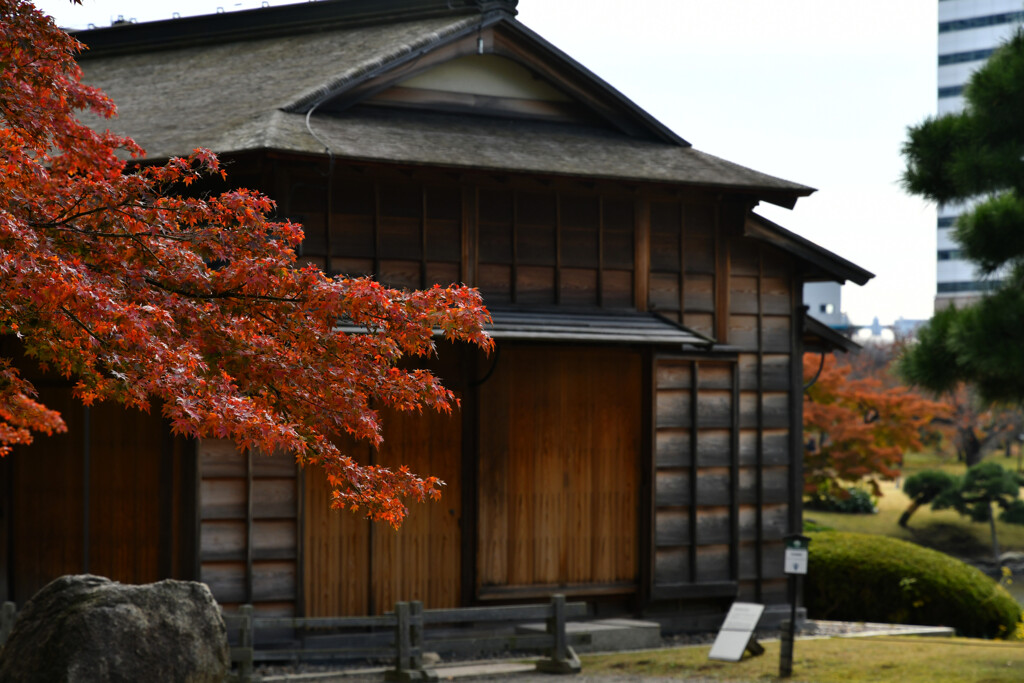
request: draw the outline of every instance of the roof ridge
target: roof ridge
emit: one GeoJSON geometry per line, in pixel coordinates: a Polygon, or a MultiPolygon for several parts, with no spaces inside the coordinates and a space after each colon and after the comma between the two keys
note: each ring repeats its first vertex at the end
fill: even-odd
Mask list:
{"type": "Polygon", "coordinates": [[[116,55],[256,39],[328,30],[386,24],[445,17],[515,17],[517,0],[319,0],[314,2],[260,8],[139,23],[124,23],[108,27],[71,31],[72,35],[89,48],[77,58],[86,59],[116,55]]]}
{"type": "Polygon", "coordinates": [[[425,32],[414,42],[398,46],[370,62],[364,62],[337,75],[314,89],[299,95],[280,108],[284,111],[295,113],[305,111],[338,93],[348,84],[354,81],[372,78],[374,74],[394,67],[396,63],[404,59],[412,59],[449,38],[481,27],[487,22],[481,22],[478,16],[461,17],[441,30],[425,32]]]}

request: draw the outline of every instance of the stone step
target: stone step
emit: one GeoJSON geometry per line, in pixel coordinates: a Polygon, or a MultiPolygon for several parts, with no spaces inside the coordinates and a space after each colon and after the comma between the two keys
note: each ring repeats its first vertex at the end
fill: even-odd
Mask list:
{"type": "MultiPolygon", "coordinates": [[[[624,618],[610,618],[583,622],[568,622],[566,626],[568,634],[587,633],[591,634],[591,643],[587,645],[573,646],[577,652],[598,652],[632,650],[655,648],[662,646],[660,623],[624,618]]],[[[515,632],[524,634],[543,633],[546,627],[542,622],[518,625],[515,632]]]]}

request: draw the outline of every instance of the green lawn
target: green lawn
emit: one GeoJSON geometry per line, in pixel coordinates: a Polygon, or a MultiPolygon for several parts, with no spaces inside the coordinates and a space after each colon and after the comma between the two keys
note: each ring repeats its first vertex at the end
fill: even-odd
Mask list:
{"type": "MultiPolygon", "coordinates": [[[[975,523],[951,510],[933,512],[928,505],[918,509],[910,519],[909,528],[904,529],[898,525],[898,519],[911,502],[893,482],[883,482],[883,496],[878,500],[878,514],[851,514],[820,512],[815,510],[804,510],[804,519],[838,530],[890,536],[909,541],[962,558],[990,558],[992,553],[988,523],[975,523]]],[[[905,478],[924,469],[941,469],[960,476],[967,469],[952,456],[933,452],[907,454],[905,458],[903,473],[905,478]]],[[[1024,525],[1011,525],[996,521],[997,533],[1002,551],[1024,551],[1024,525]]],[[[1007,460],[999,453],[990,458],[1009,469],[1016,469],[1016,457],[1007,460]]]]}
{"type": "MultiPolygon", "coordinates": [[[[870,638],[838,638],[796,641],[792,682],[847,683],[858,681],[913,683],[955,682],[1016,683],[1024,679],[1024,643],[948,638],[900,637],[874,637],[870,638]]],[[[747,657],[737,664],[707,660],[709,647],[700,647],[582,657],[584,673],[588,675],[617,675],[637,678],[656,677],[697,677],[725,681],[778,681],[779,643],[764,643],[766,652],[758,657],[747,657]]]]}

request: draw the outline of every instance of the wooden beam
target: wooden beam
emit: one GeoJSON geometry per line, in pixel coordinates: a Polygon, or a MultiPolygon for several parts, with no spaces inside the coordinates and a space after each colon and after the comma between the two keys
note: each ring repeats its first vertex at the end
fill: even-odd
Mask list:
{"type": "Polygon", "coordinates": [[[597,209],[598,218],[597,235],[597,247],[598,251],[597,258],[596,299],[598,307],[603,307],[604,301],[604,289],[603,285],[604,275],[604,200],[604,196],[598,193],[597,198],[597,209]]]}
{"type": "Polygon", "coordinates": [[[679,276],[678,280],[679,294],[679,321],[680,325],[685,325],[685,292],[686,270],[686,250],[685,246],[686,232],[686,206],[681,201],[679,204],[679,215],[680,219],[679,230],[679,276]]]}
{"type": "Polygon", "coordinates": [[[638,555],[639,561],[638,574],[640,578],[637,604],[635,608],[638,614],[642,613],[650,602],[654,584],[656,513],[656,507],[654,499],[654,483],[656,475],[656,464],[654,454],[657,430],[655,405],[657,392],[657,357],[649,348],[644,351],[642,359],[642,367],[644,371],[642,384],[641,453],[638,464],[640,469],[639,476],[640,513],[638,517],[638,555]]]}
{"type": "Polygon", "coordinates": [[[12,576],[10,550],[12,531],[12,501],[14,494],[13,486],[12,457],[0,458],[0,603],[13,601],[14,588],[11,584],[12,576]]]}
{"type": "Polygon", "coordinates": [[[556,304],[561,304],[561,298],[562,242],[562,234],[563,230],[562,219],[562,193],[556,193],[555,198],[555,206],[556,210],[555,223],[555,258],[554,289],[554,300],[556,304]]]}
{"type": "Polygon", "coordinates": [[[793,268],[791,272],[790,282],[791,290],[791,327],[790,331],[791,367],[791,385],[789,394],[790,410],[790,494],[789,512],[790,533],[802,533],[803,453],[802,425],[803,405],[802,340],[803,318],[806,312],[803,303],[801,283],[793,268]]]}
{"type": "Polygon", "coordinates": [[[714,323],[715,337],[719,343],[727,344],[729,337],[729,300],[730,278],[729,237],[723,234],[722,208],[720,200],[715,207],[715,238],[714,242],[715,256],[714,295],[714,323]]]}
{"type": "MultiPolygon", "coordinates": [[[[518,234],[519,220],[518,216],[519,192],[512,189],[511,196],[512,207],[510,243],[511,254],[510,275],[509,291],[511,303],[517,303],[518,287],[518,234]]],[[[557,268],[556,270],[556,297],[557,295],[557,268]]]]}
{"type": "Polygon", "coordinates": [[[306,521],[304,513],[305,503],[305,486],[306,468],[296,465],[295,483],[296,489],[295,528],[296,540],[295,554],[296,572],[296,590],[294,606],[296,616],[305,617],[305,594],[306,590],[305,571],[305,527],[306,521]]]}
{"type": "Polygon", "coordinates": [[[730,540],[729,544],[730,558],[730,578],[739,582],[740,550],[739,495],[740,397],[739,362],[731,364],[731,409],[730,460],[729,464],[730,480],[730,540]]]}
{"type": "Polygon", "coordinates": [[[764,504],[764,335],[764,264],[763,248],[759,246],[757,250],[758,273],[757,280],[757,329],[756,333],[757,343],[756,388],[757,394],[756,417],[755,472],[755,502],[756,544],[755,548],[756,568],[755,600],[761,603],[763,596],[764,570],[763,566],[764,556],[763,508],[764,504]]]}
{"type": "Polygon", "coordinates": [[[690,406],[689,434],[690,444],[689,483],[689,500],[688,519],[689,531],[688,562],[689,582],[694,584],[697,580],[697,548],[698,468],[698,440],[699,364],[697,360],[691,360],[690,365],[691,372],[690,383],[690,406]]]}
{"type": "Polygon", "coordinates": [[[648,311],[650,259],[650,202],[647,196],[639,195],[635,204],[634,247],[634,304],[637,311],[648,311]]]}
{"type": "Polygon", "coordinates": [[[160,421],[161,431],[159,462],[160,481],[159,492],[159,529],[157,566],[160,579],[177,578],[173,562],[175,551],[175,527],[179,521],[175,518],[176,497],[180,498],[180,478],[175,476],[175,444],[170,421],[165,418],[160,421]]]}
{"type": "Polygon", "coordinates": [[[463,344],[460,348],[460,360],[464,385],[462,400],[462,414],[461,475],[462,481],[460,557],[460,592],[462,606],[476,603],[479,491],[479,422],[480,418],[478,372],[480,372],[477,350],[463,344]]]}
{"type": "Polygon", "coordinates": [[[476,186],[465,185],[461,186],[461,257],[460,270],[462,282],[467,285],[472,286],[477,285],[478,263],[478,190],[476,186]]]}
{"type": "Polygon", "coordinates": [[[245,526],[246,530],[245,537],[246,541],[245,560],[245,592],[247,604],[252,604],[254,593],[253,551],[254,547],[253,528],[254,502],[253,453],[250,448],[245,454],[246,462],[246,507],[245,526]]]}
{"type": "Polygon", "coordinates": [[[87,404],[83,409],[82,451],[83,463],[82,485],[83,497],[82,522],[83,545],[82,556],[82,573],[86,574],[90,573],[91,499],[91,408],[87,404]]]}

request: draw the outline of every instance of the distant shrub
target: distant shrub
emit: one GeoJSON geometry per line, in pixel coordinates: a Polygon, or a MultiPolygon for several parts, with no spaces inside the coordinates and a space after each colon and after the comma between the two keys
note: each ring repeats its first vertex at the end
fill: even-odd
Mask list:
{"type": "Polygon", "coordinates": [[[1001,511],[999,518],[1001,521],[1012,524],[1024,525],[1024,500],[1017,499],[1011,503],[1001,511]]]}
{"type": "Polygon", "coordinates": [[[967,637],[1006,638],[1013,634],[1022,616],[1020,607],[1004,588],[978,570],[950,556],[903,541],[886,537],[844,532],[821,532],[812,535],[805,595],[809,617],[821,619],[948,626],[967,637]]]}
{"type": "Polygon", "coordinates": [[[846,496],[828,493],[818,493],[809,497],[805,502],[805,509],[844,513],[873,513],[877,511],[873,497],[866,491],[859,488],[845,489],[846,496]]]}

